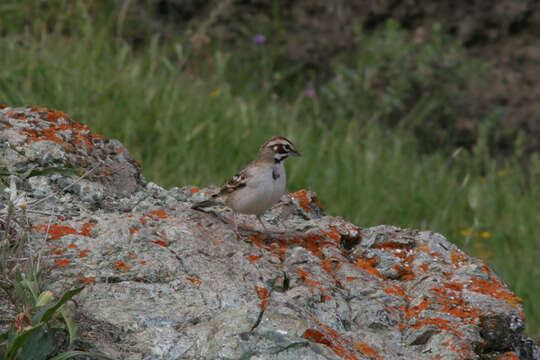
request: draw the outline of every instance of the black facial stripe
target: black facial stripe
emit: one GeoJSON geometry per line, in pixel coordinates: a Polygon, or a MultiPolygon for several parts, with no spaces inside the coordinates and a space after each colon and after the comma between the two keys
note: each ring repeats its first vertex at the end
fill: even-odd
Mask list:
{"type": "Polygon", "coordinates": [[[286,145],[280,144],[278,147],[277,152],[281,154],[284,154],[290,152],[290,148],[286,147],[286,145]]]}
{"type": "Polygon", "coordinates": [[[287,158],[290,155],[287,153],[277,153],[274,155],[275,163],[279,163],[287,158]]]}

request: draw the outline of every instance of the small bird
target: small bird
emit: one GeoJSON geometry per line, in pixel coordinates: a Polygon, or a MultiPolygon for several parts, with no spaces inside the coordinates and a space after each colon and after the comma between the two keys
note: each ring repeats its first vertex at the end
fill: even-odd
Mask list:
{"type": "Polygon", "coordinates": [[[267,140],[260,148],[257,158],[235,175],[213,195],[207,200],[193,205],[192,208],[198,210],[218,204],[223,204],[233,209],[233,219],[235,235],[240,238],[236,217],[236,213],[256,215],[266,234],[267,230],[260,216],[280,200],[281,196],[286,193],[286,174],[283,161],[290,156],[300,156],[291,141],[280,135],[267,140]]]}

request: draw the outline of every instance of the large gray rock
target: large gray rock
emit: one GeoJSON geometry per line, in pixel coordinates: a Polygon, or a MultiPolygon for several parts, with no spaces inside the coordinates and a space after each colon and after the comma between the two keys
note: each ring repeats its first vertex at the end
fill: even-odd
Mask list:
{"type": "Polygon", "coordinates": [[[262,234],[254,217],[240,216],[243,239],[235,239],[228,208],[209,208],[207,213],[192,210],[190,205],[207,197],[210,191],[187,186],[168,190],[144,181],[139,168],[119,142],[103,138],[59,112],[46,109],[6,108],[0,110],[0,167],[10,185],[0,196],[0,217],[5,213],[9,196],[16,205],[16,216],[28,219],[14,224],[17,234],[29,233],[27,253],[41,253],[48,270],[47,283],[55,294],[84,283],[88,285],[72,305],[80,330],[79,347],[99,350],[119,359],[511,359],[539,359],[539,347],[522,335],[525,323],[520,299],[509,290],[484,263],[467,255],[438,233],[383,226],[362,229],[337,217],[326,217],[314,193],[304,190],[289,195],[264,216],[271,234],[262,234]],[[72,170],[85,176],[82,180],[72,170]]]}

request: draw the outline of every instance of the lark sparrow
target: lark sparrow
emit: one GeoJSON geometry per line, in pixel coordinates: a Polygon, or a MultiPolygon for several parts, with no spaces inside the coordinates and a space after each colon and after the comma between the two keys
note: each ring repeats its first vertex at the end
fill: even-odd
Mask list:
{"type": "Polygon", "coordinates": [[[240,238],[236,217],[236,213],[251,214],[256,216],[267,234],[266,228],[260,216],[268,209],[278,202],[286,190],[286,174],[283,161],[290,156],[301,156],[290,140],[278,135],[266,141],[260,148],[257,158],[235,175],[215,194],[208,200],[196,204],[191,208],[200,209],[220,203],[230,207],[233,211],[234,233],[240,238]]]}

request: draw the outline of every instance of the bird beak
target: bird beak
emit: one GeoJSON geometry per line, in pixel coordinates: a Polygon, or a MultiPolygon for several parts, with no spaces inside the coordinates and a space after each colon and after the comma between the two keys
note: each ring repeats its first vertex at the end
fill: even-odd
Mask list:
{"type": "Polygon", "coordinates": [[[294,149],[292,149],[291,154],[293,156],[298,156],[298,157],[302,155],[297,151],[294,149]]]}

